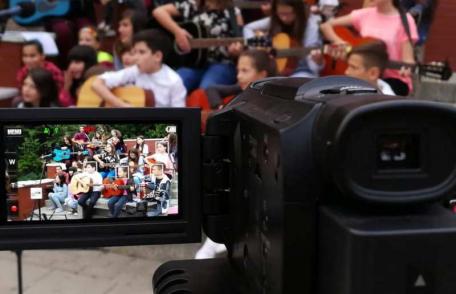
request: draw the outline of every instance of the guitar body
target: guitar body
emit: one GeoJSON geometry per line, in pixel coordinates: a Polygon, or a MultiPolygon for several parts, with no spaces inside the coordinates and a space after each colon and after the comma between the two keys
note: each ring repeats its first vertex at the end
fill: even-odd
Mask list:
{"type": "MultiPolygon", "coordinates": [[[[36,3],[35,4],[36,10],[34,14],[28,17],[24,17],[16,16],[13,17],[16,23],[20,25],[29,25],[34,23],[40,20],[45,17],[50,16],[60,16],[65,15],[69,11],[70,7],[70,0],[36,0],[32,2],[36,3]]],[[[22,2],[30,2],[30,0],[9,0],[9,7],[14,7],[18,4],[22,2]]]]}
{"type": "MultiPolygon", "coordinates": [[[[150,91],[145,91],[144,89],[134,86],[126,86],[122,87],[114,88],[112,91],[115,95],[124,101],[131,104],[134,107],[151,107],[155,106],[153,95],[150,91]]],[[[98,96],[99,95],[92,90],[92,83],[96,77],[94,76],[85,81],[80,90],[77,101],[76,106],[79,107],[112,107],[109,104],[105,104],[102,98],[98,96]]]]}
{"type": "MultiPolygon", "coordinates": [[[[294,48],[299,47],[298,42],[292,39],[288,34],[284,33],[277,33],[272,39],[272,45],[275,50],[294,48]]],[[[276,63],[278,72],[282,75],[287,76],[291,74],[296,68],[298,63],[298,58],[294,57],[288,57],[286,58],[276,58],[276,63]]]]}
{"type": "Polygon", "coordinates": [[[90,177],[85,176],[85,177],[80,178],[76,174],[72,179],[69,185],[69,191],[74,195],[76,195],[82,193],[87,193],[90,189],[92,181],[90,177]],[[79,181],[76,179],[79,178],[79,179],[79,181]],[[82,183],[79,182],[80,180],[82,183]]]}
{"type": "Polygon", "coordinates": [[[123,194],[123,189],[117,189],[113,188],[113,185],[117,185],[121,186],[125,184],[124,183],[122,179],[117,179],[113,180],[107,177],[103,181],[103,183],[105,187],[103,190],[102,195],[103,193],[103,198],[110,198],[114,196],[119,196],[123,194]]]}
{"type": "Polygon", "coordinates": [[[87,150],[82,151],[78,152],[73,152],[69,149],[61,150],[63,149],[59,149],[55,148],[57,149],[53,149],[52,153],[54,154],[53,160],[59,162],[61,161],[70,159],[72,154],[76,154],[81,153],[81,155],[87,155],[89,154],[87,150]]]}
{"type": "MultiPolygon", "coordinates": [[[[192,49],[189,53],[185,54],[181,53],[176,43],[174,43],[173,48],[174,49],[168,58],[166,63],[170,66],[174,68],[185,67],[195,67],[200,68],[205,66],[207,62],[207,55],[208,49],[204,48],[192,49]]],[[[207,38],[208,34],[205,27],[197,23],[189,22],[181,23],[180,22],[179,26],[186,30],[195,38],[207,38]]],[[[172,39],[174,37],[168,33],[168,34],[172,39]]]]}

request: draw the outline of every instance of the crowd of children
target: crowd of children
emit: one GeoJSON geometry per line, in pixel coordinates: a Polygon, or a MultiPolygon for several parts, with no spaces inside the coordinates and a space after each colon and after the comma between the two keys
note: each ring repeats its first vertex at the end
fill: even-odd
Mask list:
{"type": "MultiPolygon", "coordinates": [[[[332,29],[337,26],[352,26],[364,37],[373,37],[385,43],[387,59],[412,64],[416,62],[413,47],[418,38],[417,27],[411,14],[405,14],[406,5],[413,12],[418,8],[409,1],[402,6],[400,0],[375,0],[367,1],[366,7],[354,10],[346,15],[335,17],[319,14],[319,8],[328,4],[337,5],[338,1],[322,0],[318,3],[312,0],[274,0],[262,10],[267,16],[244,24],[242,11],[227,0],[212,0],[201,2],[190,0],[175,0],[153,5],[147,1],[131,1],[126,4],[128,8],[121,13],[117,21],[117,33],[111,53],[100,50],[106,31],[99,28],[113,26],[109,1],[102,2],[106,9],[106,17],[98,27],[93,12],[93,4],[82,0],[71,12],[73,25],[59,29],[63,25],[58,18],[46,20],[47,27],[56,31],[57,42],[65,62],[56,59],[56,63],[46,60],[41,43],[35,40],[24,42],[22,52],[23,67],[17,71],[17,79],[20,95],[13,102],[13,107],[38,107],[57,106],[66,107],[76,105],[81,86],[91,75],[97,75],[91,86],[106,105],[117,107],[130,107],[130,103],[117,97],[111,90],[124,85],[133,85],[153,93],[155,107],[174,107],[195,106],[212,110],[229,101],[223,99],[237,94],[249,84],[257,79],[275,75],[290,76],[318,77],[325,63],[320,50],[313,50],[306,56],[287,57],[286,65],[264,74],[263,70],[254,66],[264,63],[264,54],[255,54],[251,51],[266,51],[272,64],[275,60],[271,51],[262,44],[260,48],[245,46],[236,40],[225,46],[208,45],[205,64],[201,66],[175,63],[179,54],[192,58],[194,54],[184,55],[193,50],[191,42],[201,37],[216,38],[243,37],[245,41],[257,38],[270,39],[273,46],[278,46],[278,36],[285,35],[289,37],[289,47],[306,48],[320,48],[325,41],[344,45],[348,43],[332,29]],[[77,29],[75,38],[62,45],[60,33],[70,28],[77,29]],[[205,36],[195,36],[187,30],[186,22],[196,24],[205,32],[205,36]],[[242,71],[251,66],[261,74],[247,77],[242,71]],[[36,68],[51,72],[52,79],[43,73],[36,68]],[[82,9],[87,9],[91,13],[76,14],[82,9]],[[56,99],[54,88],[58,91],[56,99]],[[75,45],[67,49],[70,43],[75,45]]],[[[410,68],[405,67],[400,70],[388,69],[388,61],[379,70],[378,78],[373,84],[378,85],[378,79],[383,79],[381,83],[390,95],[390,87],[395,94],[406,95],[413,91],[410,68]]],[[[368,64],[372,64],[372,54],[357,54],[355,58],[361,58],[368,64]]],[[[375,51],[382,55],[383,46],[379,46],[375,51]]],[[[353,69],[347,69],[345,73],[353,76],[353,69]]],[[[333,54],[333,58],[340,58],[341,54],[333,54]]]]}

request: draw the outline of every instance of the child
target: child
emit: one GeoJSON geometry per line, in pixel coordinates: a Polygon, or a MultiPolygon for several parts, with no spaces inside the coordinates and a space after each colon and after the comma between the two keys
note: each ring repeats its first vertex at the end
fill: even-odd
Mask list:
{"type": "Polygon", "coordinates": [[[85,172],[74,176],[72,180],[78,181],[82,184],[85,185],[83,178],[89,178],[92,185],[93,185],[87,193],[83,193],[79,194],[78,204],[84,209],[83,215],[84,219],[91,219],[93,214],[93,208],[101,195],[101,192],[103,188],[102,181],[103,181],[101,175],[96,170],[96,164],[93,162],[87,162],[85,168],[85,172]]]}
{"type": "Polygon", "coordinates": [[[68,187],[66,183],[65,182],[65,175],[63,174],[57,174],[54,185],[53,190],[53,192],[49,193],[49,197],[52,201],[53,206],[52,204],[51,210],[55,210],[56,214],[57,213],[65,212],[62,205],[65,201],[68,196],[68,187]]]}
{"type": "Polygon", "coordinates": [[[121,50],[126,46],[131,46],[134,35],[139,32],[146,28],[147,20],[143,13],[135,10],[128,9],[123,12],[119,21],[117,32],[118,32],[117,38],[114,44],[114,66],[115,70],[119,70],[123,68],[121,60],[121,50]]]}
{"type": "Polygon", "coordinates": [[[38,67],[29,70],[21,88],[21,96],[13,100],[13,107],[21,108],[32,107],[58,107],[58,92],[56,84],[52,76],[51,72],[45,69],[38,67]]]}
{"type": "MultiPolygon", "coordinates": [[[[112,217],[117,218],[120,214],[122,210],[126,203],[133,200],[133,194],[136,190],[133,180],[134,179],[128,178],[128,173],[127,171],[128,167],[121,167],[117,169],[118,171],[118,179],[120,179],[122,183],[121,185],[125,185],[130,186],[125,189],[121,189],[121,195],[117,196],[112,196],[108,201],[108,206],[112,217]]],[[[118,187],[115,188],[118,189],[118,187]]]]}
{"type": "Polygon", "coordinates": [[[156,216],[166,214],[169,207],[169,195],[170,191],[171,183],[167,175],[163,173],[163,165],[159,163],[152,165],[152,175],[144,178],[145,186],[151,191],[145,196],[145,201],[156,201],[156,205],[151,211],[147,211],[149,209],[146,209],[146,215],[149,216],[156,216]]]}
{"type": "Polygon", "coordinates": [[[122,45],[120,49],[119,48],[120,59],[122,64],[122,68],[124,68],[135,65],[136,63],[136,56],[134,53],[133,47],[132,47],[130,43],[129,45],[122,45]]]}
{"type": "MultiPolygon", "coordinates": [[[[167,30],[174,35],[177,45],[182,52],[186,53],[190,52],[191,48],[189,41],[190,34],[184,29],[180,27],[173,18],[180,17],[184,22],[203,23],[208,31],[209,38],[223,38],[236,36],[238,28],[244,24],[239,9],[229,9],[232,5],[232,1],[226,0],[211,0],[205,1],[183,0],[175,0],[171,3],[162,5],[154,9],[153,15],[157,22],[167,30]]],[[[177,70],[189,92],[197,88],[201,88],[205,89],[210,86],[216,84],[222,84],[229,85],[235,83],[236,77],[236,70],[233,62],[232,57],[237,57],[241,51],[242,47],[241,43],[232,43],[228,48],[215,46],[208,48],[208,61],[206,66],[202,68],[188,67],[182,67],[177,70]]]]}
{"type": "Polygon", "coordinates": [[[75,105],[77,96],[77,93],[79,88],[85,80],[84,77],[85,72],[91,67],[97,64],[97,60],[96,51],[92,47],[84,45],[77,45],[71,49],[68,56],[68,66],[65,72],[65,79],[64,86],[59,96],[59,100],[61,105],[66,107],[75,105]]]}
{"type": "Polygon", "coordinates": [[[22,49],[22,61],[24,65],[17,73],[16,78],[19,86],[22,87],[23,82],[27,76],[29,71],[34,68],[43,68],[47,70],[51,73],[54,80],[57,86],[59,91],[62,89],[64,83],[64,79],[62,71],[53,63],[45,60],[45,57],[42,45],[38,40],[31,40],[24,43],[22,49]]]}
{"type": "Polygon", "coordinates": [[[187,106],[199,106],[206,110],[211,109],[216,109],[230,101],[232,99],[224,99],[229,96],[231,97],[239,94],[246,89],[249,84],[255,81],[276,75],[276,66],[275,61],[265,50],[248,50],[243,52],[242,52],[238,60],[237,69],[237,78],[238,84],[230,86],[220,85],[212,86],[206,89],[207,99],[207,103],[204,98],[202,99],[194,99],[193,92],[187,100],[187,106]],[[200,105],[195,105],[194,103],[198,104],[200,105]]]}
{"type": "Polygon", "coordinates": [[[162,63],[164,56],[166,56],[171,47],[171,42],[167,36],[159,30],[152,29],[143,31],[135,35],[133,42],[137,58],[137,64],[116,72],[110,72],[103,74],[94,80],[92,87],[95,92],[106,102],[116,107],[128,107],[131,105],[122,101],[111,92],[112,88],[129,84],[133,84],[145,90],[153,91],[155,102],[155,107],[185,107],[186,90],[181,79],[174,70],[162,63]]]}
{"type": "MultiPolygon", "coordinates": [[[[321,25],[321,30],[324,36],[331,42],[335,44],[345,44],[346,42],[335,33],[334,26],[353,26],[362,37],[371,37],[381,40],[385,42],[390,60],[399,61],[412,64],[415,63],[413,48],[414,43],[418,40],[417,28],[411,15],[405,15],[410,31],[410,39],[405,30],[401,15],[403,13],[399,0],[373,0],[370,7],[354,10],[350,14],[343,16],[331,19],[321,25]]],[[[406,96],[412,89],[411,71],[404,68],[400,70],[385,70],[384,75],[385,79],[392,87],[396,94],[406,96]]]]}
{"type": "MultiPolygon", "coordinates": [[[[294,41],[298,47],[311,47],[320,46],[322,43],[319,33],[319,28],[318,24],[319,18],[317,15],[311,14],[308,18],[304,1],[300,0],[273,0],[271,8],[271,16],[246,24],[243,30],[243,34],[245,38],[253,38],[259,32],[269,35],[271,38],[280,33],[285,33],[290,37],[291,41],[294,41]]],[[[282,75],[288,76],[296,71],[295,75],[305,77],[317,77],[321,68],[318,64],[314,62],[310,56],[308,56],[300,61],[298,66],[297,60],[292,58],[288,58],[286,67],[281,72],[282,75]]]]}
{"type": "Polygon", "coordinates": [[[113,66],[113,56],[107,52],[99,50],[100,48],[100,43],[101,39],[99,34],[93,26],[86,26],[81,28],[79,32],[79,40],[78,45],[85,45],[89,46],[93,48],[97,51],[97,62],[106,66],[110,68],[113,66]]]}
{"type": "Polygon", "coordinates": [[[345,73],[346,75],[364,80],[379,88],[384,95],[395,95],[389,84],[382,80],[380,78],[388,61],[388,56],[386,46],[384,42],[380,41],[354,47],[348,54],[347,59],[348,66],[345,73]]]}
{"type": "Polygon", "coordinates": [[[156,146],[155,153],[145,158],[145,162],[150,165],[153,165],[154,163],[161,162],[164,166],[164,172],[165,172],[171,177],[172,177],[174,170],[174,164],[171,159],[170,155],[167,151],[167,142],[161,141],[156,143],[156,146]]]}

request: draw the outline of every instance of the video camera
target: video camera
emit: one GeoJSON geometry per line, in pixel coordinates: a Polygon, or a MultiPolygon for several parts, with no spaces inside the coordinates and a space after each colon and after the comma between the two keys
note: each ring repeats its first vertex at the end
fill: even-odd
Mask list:
{"type": "MultiPolygon", "coordinates": [[[[376,88],[362,81],[346,77],[329,77],[312,80],[299,78],[274,78],[255,82],[226,107],[209,118],[204,136],[200,137],[199,111],[192,109],[64,109],[32,111],[16,110],[0,111],[1,122],[4,133],[1,143],[4,152],[19,150],[19,160],[26,155],[41,156],[27,151],[32,142],[46,142],[31,135],[39,135],[43,128],[69,130],[81,125],[110,129],[122,129],[129,139],[155,129],[147,138],[161,140],[166,136],[166,128],[175,127],[177,138],[177,164],[172,175],[176,194],[170,196],[167,211],[152,216],[142,211],[129,215],[125,209],[118,218],[95,213],[91,219],[29,220],[38,209],[30,209],[23,219],[14,220],[9,203],[21,197],[13,194],[2,204],[1,249],[24,248],[49,248],[194,242],[200,240],[200,225],[211,239],[227,246],[229,258],[167,262],[157,270],[153,279],[155,293],[363,293],[453,293],[456,289],[456,262],[453,251],[456,240],[456,218],[446,205],[453,195],[456,183],[456,110],[443,104],[379,95],[376,88]],[[28,132],[20,145],[7,137],[28,132]]],[[[5,187],[28,185],[13,179],[7,157],[4,169],[8,173],[5,187]]],[[[139,195],[130,203],[143,201],[139,195]]],[[[23,209],[19,199],[19,212],[23,209]]]]}

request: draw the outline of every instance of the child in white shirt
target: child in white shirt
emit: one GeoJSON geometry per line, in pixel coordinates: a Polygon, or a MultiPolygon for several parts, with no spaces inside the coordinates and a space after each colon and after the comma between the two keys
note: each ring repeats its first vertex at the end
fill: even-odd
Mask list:
{"type": "Polygon", "coordinates": [[[163,60],[171,48],[171,41],[163,32],[153,29],[142,31],[136,34],[133,39],[133,44],[136,57],[136,65],[118,71],[105,73],[95,79],[92,86],[93,90],[108,104],[118,107],[130,107],[131,105],[123,101],[112,93],[111,89],[117,87],[127,85],[134,85],[146,90],[152,91],[154,95],[155,107],[185,107],[185,101],[187,92],[180,77],[175,71],[165,64],[163,64],[163,60]]]}

